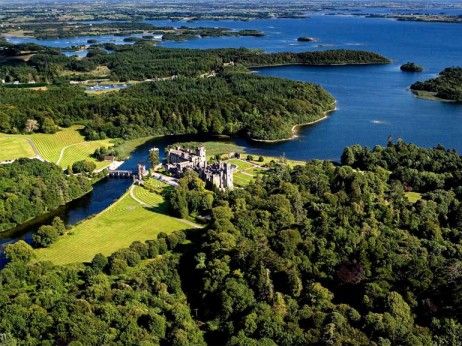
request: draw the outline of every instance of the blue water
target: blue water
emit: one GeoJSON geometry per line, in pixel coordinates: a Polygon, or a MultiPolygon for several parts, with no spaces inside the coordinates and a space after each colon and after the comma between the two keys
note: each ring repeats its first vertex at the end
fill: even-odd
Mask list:
{"type": "MultiPolygon", "coordinates": [[[[247,151],[302,160],[311,159],[327,159],[338,160],[345,146],[357,143],[370,146],[385,144],[389,134],[395,139],[400,138],[425,146],[443,145],[462,153],[462,104],[438,102],[418,99],[409,92],[408,88],[414,81],[430,78],[447,66],[462,65],[462,24],[403,22],[393,20],[355,16],[336,16],[318,15],[308,19],[271,19],[246,21],[151,21],[157,25],[227,27],[231,29],[257,29],[265,32],[265,37],[230,37],[197,39],[181,42],[161,42],[164,47],[202,48],[238,47],[259,48],[270,52],[281,51],[298,51],[340,48],[370,50],[383,54],[394,61],[390,65],[370,66],[308,67],[299,66],[266,68],[258,69],[258,74],[316,83],[320,84],[333,94],[337,101],[337,110],[325,120],[313,126],[301,129],[295,140],[274,144],[262,144],[251,142],[243,138],[235,139],[238,144],[246,146],[247,151]],[[424,66],[426,72],[418,74],[407,74],[400,71],[398,66],[407,61],[414,61],[424,66]],[[317,38],[319,42],[309,43],[299,43],[295,40],[300,36],[311,36],[317,38]]],[[[103,210],[121,195],[130,184],[129,180],[107,179],[96,185],[92,194],[69,208],[63,216],[68,224],[73,224],[103,210]]],[[[146,162],[149,148],[155,145],[161,148],[179,139],[164,138],[140,147],[121,168],[135,169],[137,162],[146,162]]],[[[71,39],[41,41],[36,43],[65,47],[85,44],[88,37],[71,39]]],[[[0,242],[13,241],[21,237],[30,238],[32,229],[24,235],[15,235],[0,242]]],[[[97,42],[113,42],[121,37],[100,37],[97,42]]]]}

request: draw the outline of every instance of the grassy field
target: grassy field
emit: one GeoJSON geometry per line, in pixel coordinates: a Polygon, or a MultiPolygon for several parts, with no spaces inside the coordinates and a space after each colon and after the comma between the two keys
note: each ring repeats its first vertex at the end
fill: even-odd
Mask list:
{"type": "Polygon", "coordinates": [[[97,168],[101,168],[107,166],[108,162],[98,162],[90,157],[96,148],[103,146],[111,146],[112,144],[110,139],[94,141],[85,141],[84,137],[79,132],[80,126],[72,126],[72,127],[64,129],[54,134],[44,134],[40,133],[28,135],[7,135],[0,134],[0,141],[7,141],[8,145],[17,149],[12,150],[0,157],[0,160],[13,159],[24,157],[31,157],[35,155],[30,144],[27,140],[31,140],[43,159],[57,164],[64,168],[77,161],[85,159],[92,160],[97,164],[97,168]]]}
{"type": "Polygon", "coordinates": [[[233,143],[222,141],[208,141],[206,142],[187,142],[177,143],[180,145],[194,147],[201,145],[205,147],[208,159],[215,156],[215,155],[220,154],[220,155],[229,153],[234,152],[244,153],[245,148],[237,145],[233,143]]]}
{"type": "Polygon", "coordinates": [[[414,203],[418,201],[422,198],[422,195],[420,193],[416,192],[406,192],[405,195],[409,201],[409,202],[414,203]]]}
{"type": "Polygon", "coordinates": [[[49,248],[35,250],[38,261],[51,261],[56,264],[64,264],[90,261],[98,253],[109,255],[118,249],[127,247],[136,240],[143,241],[156,238],[157,234],[162,231],[166,233],[191,228],[184,221],[174,218],[163,213],[164,209],[162,196],[148,191],[142,187],[136,186],[134,190],[134,196],[152,207],[148,208],[143,206],[132,198],[128,192],[122,196],[119,200],[102,212],[71,229],[69,233],[63,236],[49,248]]]}
{"type": "Polygon", "coordinates": [[[30,144],[26,138],[20,138],[0,137],[0,161],[4,161],[11,160],[24,157],[29,158],[34,157],[34,152],[30,144]]]}
{"type": "MultiPolygon", "coordinates": [[[[237,170],[234,174],[234,182],[235,186],[240,187],[246,186],[253,181],[258,174],[262,173],[265,169],[264,165],[272,161],[281,162],[280,158],[271,157],[263,156],[263,162],[253,161],[247,161],[243,159],[230,159],[226,161],[237,166],[237,170]]],[[[287,160],[282,160],[282,161],[292,167],[296,165],[300,165],[304,163],[303,161],[287,160]]],[[[241,155],[241,157],[246,157],[246,155],[241,155]]],[[[254,158],[258,159],[258,156],[254,156],[254,158]]]]}

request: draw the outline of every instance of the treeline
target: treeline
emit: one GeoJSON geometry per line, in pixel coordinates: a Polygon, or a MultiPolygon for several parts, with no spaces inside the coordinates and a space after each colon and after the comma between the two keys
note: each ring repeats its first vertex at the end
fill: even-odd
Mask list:
{"type": "Polygon", "coordinates": [[[452,67],[444,69],[442,72],[441,71],[438,77],[422,82],[417,82],[411,85],[411,90],[416,91],[424,91],[434,93],[436,97],[448,100],[462,102],[462,67],[452,67]]]}
{"type": "Polygon", "coordinates": [[[392,172],[389,179],[398,181],[404,186],[407,191],[411,191],[426,192],[440,189],[447,190],[453,190],[462,185],[462,160],[458,153],[454,150],[448,150],[441,146],[431,149],[423,148],[412,144],[408,144],[402,141],[399,141],[394,144],[390,143],[385,149],[379,146],[372,149],[356,145],[346,148],[342,156],[342,163],[363,170],[376,171],[379,167],[392,172]]]}
{"type": "MultiPolygon", "coordinates": [[[[6,254],[11,261],[0,273],[0,327],[6,335],[32,345],[42,342],[65,344],[77,341],[83,344],[123,343],[130,344],[154,343],[158,344],[265,345],[458,345],[462,337],[462,287],[461,274],[462,252],[462,180],[429,190],[416,202],[409,202],[406,193],[407,182],[401,181],[397,172],[411,167],[429,172],[458,175],[454,169],[461,166],[461,158],[444,148],[424,149],[401,142],[372,150],[356,146],[345,150],[341,165],[325,161],[312,161],[292,168],[275,163],[253,183],[242,189],[214,193],[212,208],[204,212],[212,214],[210,226],[205,230],[190,232],[186,242],[184,233],[160,234],[156,241],[138,242],[107,257],[98,254],[89,264],[63,267],[34,262],[32,249],[22,242],[6,247],[6,254]]],[[[179,181],[190,202],[197,206],[202,188],[191,175],[179,181]]]]}
{"type": "Polygon", "coordinates": [[[152,83],[142,83],[116,93],[97,96],[88,96],[81,88],[69,86],[51,87],[47,90],[39,93],[28,90],[0,89],[0,97],[2,101],[0,108],[0,131],[7,132],[22,131],[28,119],[36,119],[40,124],[44,121],[44,117],[51,118],[59,125],[66,126],[77,122],[86,124],[84,133],[88,139],[98,139],[108,137],[130,138],[149,135],[182,134],[234,134],[243,133],[257,139],[277,139],[291,137],[291,129],[295,124],[306,123],[323,117],[325,112],[333,107],[334,98],[319,86],[275,78],[268,78],[244,74],[225,74],[212,78],[182,78],[152,83]]]}
{"type": "Polygon", "coordinates": [[[287,64],[322,65],[343,64],[380,64],[389,63],[389,60],[378,54],[364,51],[344,50],[334,50],[299,53],[265,53],[259,50],[245,49],[215,49],[207,50],[185,49],[174,49],[155,47],[144,45],[136,45],[134,46],[111,46],[115,54],[104,55],[95,60],[100,64],[108,66],[111,71],[111,79],[116,80],[142,80],[150,78],[158,78],[176,75],[185,76],[197,76],[212,71],[223,71],[223,65],[232,63],[248,67],[287,64]]]}
{"type": "Polygon", "coordinates": [[[239,63],[249,67],[294,64],[311,65],[315,66],[320,65],[329,65],[368,64],[389,64],[390,60],[376,53],[366,51],[352,50],[342,50],[344,49],[294,53],[296,52],[264,53],[263,51],[246,49],[222,49],[220,50],[214,50],[226,61],[231,61],[235,63],[239,63]]]}
{"type": "Polygon", "coordinates": [[[52,211],[53,211],[71,201],[82,196],[91,190],[91,183],[87,178],[76,176],[68,176],[64,174],[60,167],[53,164],[33,159],[20,159],[10,164],[0,165],[0,232],[11,229],[29,220],[52,211]]]}

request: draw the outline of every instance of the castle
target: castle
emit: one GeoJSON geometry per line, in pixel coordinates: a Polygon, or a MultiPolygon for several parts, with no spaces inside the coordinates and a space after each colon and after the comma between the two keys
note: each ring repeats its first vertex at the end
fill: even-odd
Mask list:
{"type": "Polygon", "coordinates": [[[208,185],[213,186],[221,190],[229,189],[233,189],[233,176],[236,166],[225,162],[214,163],[209,165],[207,162],[206,149],[202,146],[192,149],[178,146],[167,150],[167,156],[166,169],[175,176],[180,177],[186,170],[191,169],[197,172],[200,178],[204,180],[208,185]]]}

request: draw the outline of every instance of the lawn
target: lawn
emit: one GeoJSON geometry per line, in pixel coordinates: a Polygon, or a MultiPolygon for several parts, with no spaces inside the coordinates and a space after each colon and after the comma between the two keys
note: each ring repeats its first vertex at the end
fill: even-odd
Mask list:
{"type": "Polygon", "coordinates": [[[27,158],[34,157],[34,152],[30,144],[26,138],[20,138],[8,137],[0,137],[0,161],[5,161],[25,157],[27,158]]]}
{"type": "Polygon", "coordinates": [[[98,162],[90,157],[96,148],[103,146],[112,146],[111,140],[85,141],[85,139],[79,132],[82,126],[73,126],[62,130],[54,134],[47,134],[39,133],[28,135],[7,135],[0,134],[0,141],[8,141],[10,148],[6,154],[6,150],[2,150],[0,157],[6,157],[2,159],[14,159],[24,157],[33,157],[34,153],[31,146],[27,140],[30,139],[42,157],[47,161],[55,163],[65,168],[77,161],[86,159],[94,161],[97,165],[97,169],[107,166],[108,162],[98,162]],[[25,146],[26,143],[30,149],[25,146]]]}
{"type": "Polygon", "coordinates": [[[405,195],[407,198],[409,202],[414,203],[418,201],[422,198],[422,195],[420,193],[416,192],[406,192],[405,195]]]}
{"type": "Polygon", "coordinates": [[[157,234],[162,231],[166,233],[192,228],[183,221],[163,213],[163,198],[159,195],[151,193],[142,187],[136,186],[134,190],[134,195],[145,203],[154,206],[150,208],[144,207],[132,198],[128,192],[121,197],[118,201],[99,214],[77,225],[48,248],[35,250],[38,261],[51,261],[56,264],[65,264],[79,262],[88,262],[98,253],[109,255],[119,249],[128,247],[134,241],[143,241],[156,238],[157,234]]]}
{"type": "Polygon", "coordinates": [[[228,154],[232,152],[237,153],[235,152],[243,153],[246,149],[233,143],[224,141],[208,141],[206,142],[186,142],[176,143],[176,144],[188,147],[196,147],[202,145],[206,148],[207,157],[209,158],[213,157],[218,154],[228,154]]]}

